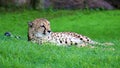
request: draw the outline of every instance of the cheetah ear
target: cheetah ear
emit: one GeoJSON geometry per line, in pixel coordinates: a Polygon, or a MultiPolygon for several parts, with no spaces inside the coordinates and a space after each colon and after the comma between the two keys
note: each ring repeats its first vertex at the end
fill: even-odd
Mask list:
{"type": "Polygon", "coordinates": [[[31,27],[33,26],[33,23],[32,22],[28,22],[28,26],[31,27]]]}

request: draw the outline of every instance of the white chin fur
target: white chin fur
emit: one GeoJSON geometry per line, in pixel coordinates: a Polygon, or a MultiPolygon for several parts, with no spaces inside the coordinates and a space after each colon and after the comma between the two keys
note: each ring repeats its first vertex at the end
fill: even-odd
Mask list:
{"type": "Polygon", "coordinates": [[[35,36],[38,37],[43,37],[51,34],[49,33],[44,34],[42,33],[36,33],[35,36]]]}

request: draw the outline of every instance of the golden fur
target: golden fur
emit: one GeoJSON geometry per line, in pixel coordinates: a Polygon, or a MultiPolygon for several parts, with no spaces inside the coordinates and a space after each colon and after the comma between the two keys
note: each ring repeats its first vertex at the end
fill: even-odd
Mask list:
{"type": "Polygon", "coordinates": [[[50,22],[46,19],[40,18],[39,19],[35,19],[35,20],[29,23],[29,27],[27,28],[29,28],[28,33],[28,40],[36,43],[40,44],[48,42],[53,43],[59,46],[64,46],[75,45],[79,47],[80,46],[85,46],[89,44],[101,44],[93,41],[89,38],[85,36],[72,32],[51,32],[50,26],[50,22]]]}

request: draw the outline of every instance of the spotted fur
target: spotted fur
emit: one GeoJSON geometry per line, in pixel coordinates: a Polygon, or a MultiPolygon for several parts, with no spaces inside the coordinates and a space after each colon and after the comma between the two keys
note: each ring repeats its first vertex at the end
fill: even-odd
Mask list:
{"type": "Polygon", "coordinates": [[[74,45],[80,47],[81,46],[85,46],[91,44],[98,44],[98,43],[93,41],[89,38],[85,36],[72,32],[51,32],[50,26],[50,22],[48,20],[41,18],[37,19],[35,19],[35,20],[29,23],[29,27],[27,28],[29,28],[28,33],[28,40],[36,43],[40,44],[48,42],[53,43],[59,46],[67,46],[74,45]]]}

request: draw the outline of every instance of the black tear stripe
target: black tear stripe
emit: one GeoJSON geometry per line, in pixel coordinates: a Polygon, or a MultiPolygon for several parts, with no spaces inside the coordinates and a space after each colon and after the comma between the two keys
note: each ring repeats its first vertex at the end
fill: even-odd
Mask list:
{"type": "Polygon", "coordinates": [[[43,34],[45,35],[46,34],[44,29],[43,34]]]}
{"type": "Polygon", "coordinates": [[[47,27],[43,26],[44,30],[43,33],[45,36],[46,32],[45,34],[46,28],[47,27]]]}

